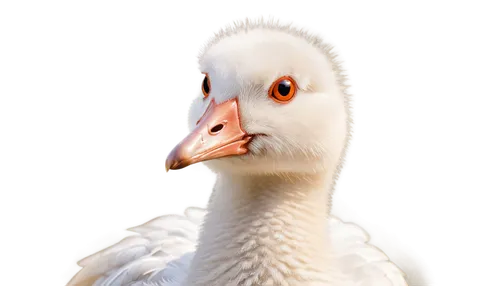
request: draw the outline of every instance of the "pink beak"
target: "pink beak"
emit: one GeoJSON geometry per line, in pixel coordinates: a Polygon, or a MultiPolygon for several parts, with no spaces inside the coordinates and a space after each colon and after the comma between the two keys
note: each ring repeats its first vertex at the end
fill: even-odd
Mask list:
{"type": "Polygon", "coordinates": [[[198,120],[196,128],[171,151],[166,160],[166,170],[173,169],[180,169],[195,163],[228,156],[241,155],[248,153],[246,145],[252,137],[242,130],[239,114],[238,102],[235,98],[217,105],[213,99],[202,117],[198,120]]]}

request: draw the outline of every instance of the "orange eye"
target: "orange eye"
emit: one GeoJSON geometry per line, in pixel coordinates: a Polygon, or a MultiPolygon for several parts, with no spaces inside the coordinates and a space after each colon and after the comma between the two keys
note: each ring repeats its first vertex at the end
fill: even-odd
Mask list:
{"type": "Polygon", "coordinates": [[[202,83],[202,91],[205,99],[206,98],[209,96],[211,89],[211,85],[210,80],[208,74],[205,74],[205,77],[202,83]]]}
{"type": "Polygon", "coordinates": [[[290,101],[295,95],[297,90],[297,86],[295,82],[291,77],[287,76],[283,76],[276,80],[271,86],[268,92],[269,97],[270,97],[275,101],[279,103],[286,103],[290,101]]]}

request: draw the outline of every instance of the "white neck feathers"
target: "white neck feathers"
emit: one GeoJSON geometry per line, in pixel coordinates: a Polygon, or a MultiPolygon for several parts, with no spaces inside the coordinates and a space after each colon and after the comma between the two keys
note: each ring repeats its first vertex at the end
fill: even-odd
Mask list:
{"type": "Polygon", "coordinates": [[[200,238],[198,250],[193,260],[187,285],[328,285],[331,264],[328,224],[328,215],[329,211],[328,200],[332,176],[310,175],[300,177],[264,176],[244,176],[221,174],[217,181],[200,238]]]}

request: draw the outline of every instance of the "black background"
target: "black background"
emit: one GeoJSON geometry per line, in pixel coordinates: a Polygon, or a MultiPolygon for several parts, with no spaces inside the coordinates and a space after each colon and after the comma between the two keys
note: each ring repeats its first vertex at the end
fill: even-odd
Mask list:
{"type": "MultiPolygon", "coordinates": [[[[101,15],[97,10],[73,20],[74,15],[67,15],[65,20],[53,24],[58,27],[68,24],[61,35],[69,39],[61,44],[61,55],[66,55],[68,60],[60,65],[65,74],[63,88],[67,88],[67,108],[54,121],[65,120],[57,129],[68,133],[55,147],[69,155],[60,164],[55,181],[54,199],[57,205],[52,211],[53,237],[56,247],[53,263],[56,272],[62,272],[74,248],[83,247],[99,233],[120,231],[119,224],[136,223],[136,216],[150,216],[153,208],[182,208],[184,200],[197,200],[207,185],[207,177],[158,177],[158,152],[167,150],[167,136],[183,134],[183,97],[191,93],[191,41],[207,30],[207,24],[223,23],[223,16],[239,14],[239,8],[219,8],[206,14],[166,10],[161,15],[109,12],[101,15]]],[[[388,230],[401,233],[401,240],[416,240],[418,248],[425,248],[425,256],[432,256],[433,271],[440,271],[444,231],[442,225],[442,218],[447,176],[437,170],[436,135],[432,123],[425,115],[422,99],[431,95],[429,88],[432,71],[427,68],[430,60],[415,39],[425,37],[427,28],[414,26],[395,14],[391,19],[348,16],[339,9],[335,14],[327,9],[281,7],[281,15],[305,16],[305,24],[328,24],[328,31],[335,31],[338,39],[345,40],[344,53],[353,58],[353,80],[361,80],[362,108],[362,151],[353,155],[353,176],[345,178],[345,198],[353,201],[353,207],[361,209],[362,216],[376,216],[378,224],[386,224],[388,230]]]]}

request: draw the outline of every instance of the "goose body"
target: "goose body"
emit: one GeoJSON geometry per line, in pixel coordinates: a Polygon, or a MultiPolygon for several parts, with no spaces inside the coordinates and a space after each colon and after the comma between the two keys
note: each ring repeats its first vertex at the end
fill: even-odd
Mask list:
{"type": "MultiPolygon", "coordinates": [[[[196,245],[202,222],[206,213],[206,209],[196,208],[187,208],[184,215],[168,215],[156,218],[142,225],[129,229],[137,234],[126,238],[114,245],[82,260],[78,264],[83,268],[68,285],[125,286],[182,286],[187,277],[192,259],[196,250],[196,245]]],[[[331,237],[331,243],[336,246],[338,250],[334,255],[335,262],[337,267],[332,273],[333,281],[331,285],[350,286],[361,285],[394,286],[407,285],[403,273],[381,250],[369,244],[369,235],[357,225],[344,222],[333,216],[329,216],[329,226],[331,237]]]]}
{"type": "Polygon", "coordinates": [[[179,169],[202,161],[218,175],[207,209],[188,208],[182,216],[172,215],[162,216],[130,230],[138,233],[80,261],[81,270],[67,285],[124,286],[258,285],[349,286],[407,286],[404,273],[379,249],[369,244],[369,237],[361,228],[330,215],[330,199],[336,178],[339,174],[350,135],[350,119],[349,98],[341,71],[330,48],[318,38],[300,30],[272,22],[248,21],[224,29],[211,40],[200,55],[200,69],[206,76],[202,85],[202,94],[195,99],[189,113],[190,134],[170,153],[166,163],[167,169],[179,169]]]}

